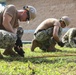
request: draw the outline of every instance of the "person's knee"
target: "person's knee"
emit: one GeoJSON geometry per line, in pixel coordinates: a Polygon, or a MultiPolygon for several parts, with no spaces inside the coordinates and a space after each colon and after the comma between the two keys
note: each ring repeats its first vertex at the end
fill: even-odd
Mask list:
{"type": "Polygon", "coordinates": [[[15,43],[17,38],[15,34],[9,32],[4,30],[0,30],[0,48],[5,48],[10,45],[12,45],[12,47],[15,43]]]}

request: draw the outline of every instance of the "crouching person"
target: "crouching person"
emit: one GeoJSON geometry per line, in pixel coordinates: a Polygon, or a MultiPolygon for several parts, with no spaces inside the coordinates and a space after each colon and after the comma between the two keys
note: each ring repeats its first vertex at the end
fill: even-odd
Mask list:
{"type": "Polygon", "coordinates": [[[63,17],[59,19],[51,18],[47,19],[40,24],[37,28],[34,33],[34,39],[32,41],[31,51],[34,51],[35,48],[38,47],[44,51],[54,51],[52,52],[56,51],[55,47],[56,43],[60,46],[63,47],[64,46],[64,42],[63,44],[61,40],[60,41],[60,36],[62,31],[62,27],[63,28],[69,25],[70,21],[69,17],[67,16],[63,16],[63,17]]]}
{"type": "MultiPolygon", "coordinates": [[[[19,10],[16,9],[18,8],[14,7],[16,6],[11,4],[6,6],[5,7],[4,9],[0,11],[0,31],[1,29],[0,36],[0,48],[4,48],[5,50],[3,54],[6,55],[10,55],[10,56],[14,55],[12,56],[17,55],[17,51],[16,53],[13,49],[16,44],[14,44],[18,41],[16,41],[18,37],[16,36],[17,32],[17,28],[19,27],[19,21],[22,22],[26,22],[32,20],[36,17],[36,9],[32,6],[27,5],[29,6],[25,5],[27,6],[23,6],[23,8],[19,10]]],[[[21,42],[20,38],[19,41],[21,42]]]]}
{"type": "MultiPolygon", "coordinates": [[[[0,30],[0,48],[4,48],[5,50],[3,54],[5,55],[16,56],[17,55],[12,49],[14,46],[14,50],[21,56],[24,57],[24,52],[22,46],[23,48],[21,37],[22,39],[23,32],[23,28],[22,27],[18,27],[17,30],[16,36],[15,34],[4,30],[0,30]]],[[[1,56],[2,58],[2,55],[1,56]]]]}
{"type": "Polygon", "coordinates": [[[62,38],[62,42],[63,42],[66,44],[63,46],[67,47],[76,48],[76,28],[70,28],[64,35],[62,38]]]}

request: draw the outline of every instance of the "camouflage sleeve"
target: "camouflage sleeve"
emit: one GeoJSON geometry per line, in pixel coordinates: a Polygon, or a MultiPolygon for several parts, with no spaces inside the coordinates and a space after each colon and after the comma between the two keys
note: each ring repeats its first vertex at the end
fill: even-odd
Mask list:
{"type": "Polygon", "coordinates": [[[13,47],[15,43],[17,38],[16,35],[10,32],[4,30],[0,30],[0,48],[7,48],[8,46],[12,46],[13,47]]]}

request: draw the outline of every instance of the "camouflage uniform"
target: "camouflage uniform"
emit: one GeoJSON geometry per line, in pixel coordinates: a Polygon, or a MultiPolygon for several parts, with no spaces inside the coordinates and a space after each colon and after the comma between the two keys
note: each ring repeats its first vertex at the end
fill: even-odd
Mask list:
{"type": "Polygon", "coordinates": [[[70,28],[64,35],[62,38],[62,40],[65,44],[65,47],[75,47],[76,49],[76,28],[70,28]]]}
{"type": "Polygon", "coordinates": [[[0,48],[4,48],[4,49],[8,47],[9,46],[14,46],[15,43],[17,39],[17,37],[20,37],[21,38],[23,34],[23,28],[22,27],[18,27],[17,32],[17,36],[14,34],[10,32],[4,30],[0,30],[0,48]]]}
{"type": "MultiPolygon", "coordinates": [[[[38,31],[38,32],[33,35],[35,35],[34,38],[35,39],[40,43],[41,43],[42,46],[40,47],[41,49],[46,51],[49,47],[50,46],[55,43],[56,43],[56,42],[52,36],[53,32],[53,27],[52,27],[50,28],[49,28],[45,30],[38,31]]],[[[58,34],[60,37],[62,30],[62,28],[60,28],[58,34]]]]}
{"type": "Polygon", "coordinates": [[[23,28],[22,27],[18,27],[17,30],[17,34],[15,36],[14,34],[4,30],[0,30],[2,33],[1,35],[0,33],[0,38],[1,36],[0,41],[0,48],[2,48],[6,49],[3,54],[5,55],[9,55],[9,53],[12,57],[12,55],[16,55],[15,52],[14,53],[11,49],[11,47],[14,47],[18,36],[19,37],[20,37],[21,40],[23,33],[23,28]],[[3,42],[3,43],[2,44],[2,42],[3,42]],[[9,51],[9,49],[10,49],[10,50],[9,51]]]}
{"type": "Polygon", "coordinates": [[[19,27],[18,18],[17,11],[15,7],[13,6],[15,5],[10,5],[6,6],[3,10],[0,11],[0,48],[1,48],[5,49],[3,54],[6,55],[11,55],[9,56],[14,55],[16,55],[16,53],[12,50],[16,41],[17,37],[15,36],[17,35],[7,31],[3,25],[3,16],[5,13],[9,13],[7,14],[13,17],[12,18],[11,22],[10,22],[12,27],[14,28],[12,29],[17,29],[19,27]]]}
{"type": "Polygon", "coordinates": [[[7,48],[9,46],[13,46],[14,45],[17,38],[15,34],[9,32],[4,30],[0,30],[0,48],[7,48]]]}

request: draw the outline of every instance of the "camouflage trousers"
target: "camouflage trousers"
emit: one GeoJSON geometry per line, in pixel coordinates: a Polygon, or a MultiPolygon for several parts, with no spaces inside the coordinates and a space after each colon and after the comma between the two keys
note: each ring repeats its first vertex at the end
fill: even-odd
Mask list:
{"type": "Polygon", "coordinates": [[[50,38],[51,36],[52,38],[53,28],[49,28],[45,30],[41,30],[34,34],[34,36],[35,34],[34,39],[36,39],[36,40],[41,42],[46,40],[50,38]]]}
{"type": "Polygon", "coordinates": [[[65,45],[63,46],[67,47],[76,48],[76,37],[75,37],[71,39],[70,38],[70,43],[69,41],[65,42],[65,45]]]}
{"type": "Polygon", "coordinates": [[[4,48],[4,49],[8,47],[9,46],[14,46],[15,43],[17,38],[15,34],[9,32],[4,30],[0,30],[0,48],[4,48]]]}
{"type": "MultiPolygon", "coordinates": [[[[34,39],[37,39],[35,40],[42,42],[40,41],[44,41],[48,39],[53,36],[53,27],[50,28],[42,30],[40,30],[36,33],[34,33],[34,39]]],[[[58,35],[60,37],[62,32],[62,28],[59,28],[58,35]]]]}
{"type": "Polygon", "coordinates": [[[45,50],[43,51],[47,51],[47,49],[51,46],[57,42],[52,38],[54,37],[52,37],[48,39],[39,43],[42,45],[40,49],[45,50]]]}
{"type": "MultiPolygon", "coordinates": [[[[35,39],[40,43],[41,43],[42,46],[41,49],[45,50],[49,48],[49,46],[50,46],[55,43],[56,43],[56,42],[53,37],[53,27],[52,27],[50,28],[49,28],[45,30],[37,31],[39,32],[35,33],[34,38],[35,39]]],[[[59,29],[59,31],[58,35],[60,36],[62,31],[62,29],[59,29]],[[61,31],[60,32],[60,30],[61,30],[61,31]]]]}

